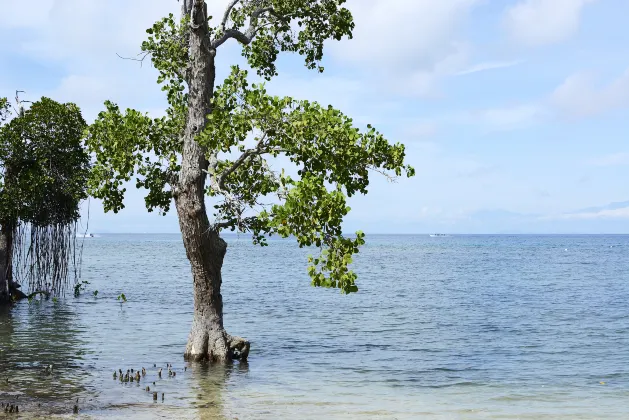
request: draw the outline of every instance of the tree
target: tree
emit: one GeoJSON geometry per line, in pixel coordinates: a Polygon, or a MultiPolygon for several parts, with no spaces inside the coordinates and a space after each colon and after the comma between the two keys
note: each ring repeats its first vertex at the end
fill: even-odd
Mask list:
{"type": "MultiPolygon", "coordinates": [[[[72,103],[62,104],[47,98],[43,98],[26,110],[21,107],[16,116],[0,127],[0,303],[7,303],[14,297],[26,297],[18,288],[18,283],[12,278],[16,272],[29,283],[31,289],[60,295],[69,277],[69,266],[76,236],[75,224],[79,216],[79,203],[87,197],[87,179],[90,172],[89,157],[83,143],[84,133],[87,126],[78,107],[72,103]]],[[[5,122],[9,114],[8,100],[4,99],[0,101],[0,122],[5,122]]]]}
{"type": "Polygon", "coordinates": [[[228,335],[223,326],[223,305],[221,291],[221,269],[228,245],[219,234],[226,229],[252,233],[254,243],[265,246],[267,235],[294,236],[300,247],[316,246],[322,249],[321,256],[310,258],[308,271],[314,286],[339,288],[343,293],[357,292],[356,275],[349,267],[353,256],[364,242],[364,234],[358,231],[354,238],[342,236],[341,223],[349,209],[345,199],[357,193],[367,193],[370,169],[394,176],[413,175],[414,169],[404,164],[405,150],[402,144],[392,145],[370,125],[365,133],[354,127],[352,120],[337,110],[311,102],[273,96],[267,93],[263,84],[248,84],[246,71],[235,66],[220,86],[215,86],[216,54],[227,41],[234,40],[239,42],[251,68],[268,80],[277,75],[275,62],[279,52],[295,52],[303,56],[307,67],[324,71],[320,65],[325,41],[350,36],[354,26],[350,12],[341,6],[345,0],[231,0],[220,20],[213,25],[204,0],[183,0],[181,20],[169,15],[147,30],[148,38],[142,45],[143,52],[150,57],[159,74],[158,81],[167,95],[169,106],[164,117],[151,119],[147,114],[128,109],[123,113],[116,104],[109,102],[89,130],[88,145],[96,157],[91,188],[92,195],[103,200],[105,210],[117,212],[124,207],[124,182],[136,177],[137,187],[149,190],[145,199],[148,211],[167,212],[173,199],[177,210],[183,242],[191,265],[194,288],[194,318],[185,353],[185,359],[223,361],[248,358],[249,344],[245,339],[228,335]],[[299,169],[297,177],[272,171],[268,161],[285,156],[299,169]],[[208,217],[205,195],[213,204],[213,221],[208,217]],[[263,204],[272,197],[276,202],[263,204]]]}

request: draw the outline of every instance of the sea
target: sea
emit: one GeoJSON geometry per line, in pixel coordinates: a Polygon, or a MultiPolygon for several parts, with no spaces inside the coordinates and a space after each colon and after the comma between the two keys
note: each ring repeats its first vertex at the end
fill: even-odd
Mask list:
{"type": "Polygon", "coordinates": [[[223,273],[225,327],[231,333],[251,340],[249,363],[221,366],[184,363],[183,356],[193,312],[191,273],[179,235],[142,235],[104,234],[78,240],[83,246],[80,280],[86,282],[80,296],[19,303],[10,311],[0,312],[0,402],[20,405],[20,417],[73,418],[75,408],[80,418],[269,419],[629,419],[629,236],[453,235],[445,238],[426,235],[369,235],[352,265],[358,274],[359,293],[343,296],[338,290],[312,288],[307,273],[307,256],[317,249],[300,249],[292,239],[270,239],[268,247],[255,246],[247,235],[227,235],[228,248],[223,273]],[[121,382],[113,377],[114,371],[147,369],[140,382],[121,382]]]}

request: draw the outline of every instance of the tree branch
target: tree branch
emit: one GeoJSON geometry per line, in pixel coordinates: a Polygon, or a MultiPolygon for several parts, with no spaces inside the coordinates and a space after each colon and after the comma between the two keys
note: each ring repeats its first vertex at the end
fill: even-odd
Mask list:
{"type": "Polygon", "coordinates": [[[367,169],[371,170],[382,175],[390,182],[394,183],[397,181],[397,177],[392,175],[383,169],[380,168],[374,165],[367,165],[367,169]]]}
{"type": "MultiPolygon", "coordinates": [[[[252,41],[256,34],[258,29],[258,18],[263,14],[267,12],[273,12],[273,7],[262,7],[264,8],[259,8],[253,12],[250,18],[250,25],[244,33],[236,29],[231,28],[229,29],[225,29],[221,37],[212,41],[212,47],[216,49],[217,48],[231,38],[233,38],[245,45],[247,45],[252,41]]],[[[231,9],[229,9],[230,13],[231,9]]]]}
{"type": "Polygon", "coordinates": [[[140,56],[143,54],[142,58],[124,57],[123,57],[117,53],[116,54],[118,57],[124,60],[127,60],[136,61],[140,62],[141,66],[146,58],[146,57],[150,55],[150,52],[147,52],[143,53],[139,53],[138,56],[140,56]]]}
{"type": "Polygon", "coordinates": [[[255,149],[251,149],[245,150],[237,160],[233,163],[231,167],[222,172],[221,176],[219,178],[217,183],[220,190],[225,190],[225,182],[228,176],[230,175],[239,167],[251,156],[258,154],[260,154],[260,142],[255,149]]]}
{"type": "Polygon", "coordinates": [[[223,18],[219,27],[219,32],[223,32],[228,21],[232,10],[235,5],[241,1],[239,0],[231,0],[229,4],[228,4],[224,13],[223,18]]]}

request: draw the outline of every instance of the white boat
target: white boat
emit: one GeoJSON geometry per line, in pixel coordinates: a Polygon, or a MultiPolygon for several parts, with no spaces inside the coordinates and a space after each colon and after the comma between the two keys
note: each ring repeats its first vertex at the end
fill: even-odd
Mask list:
{"type": "Polygon", "coordinates": [[[76,237],[79,238],[94,238],[94,235],[90,233],[85,233],[87,234],[76,234],[76,237]]]}
{"type": "Polygon", "coordinates": [[[451,235],[445,234],[431,234],[428,236],[433,237],[448,237],[451,235]]]}

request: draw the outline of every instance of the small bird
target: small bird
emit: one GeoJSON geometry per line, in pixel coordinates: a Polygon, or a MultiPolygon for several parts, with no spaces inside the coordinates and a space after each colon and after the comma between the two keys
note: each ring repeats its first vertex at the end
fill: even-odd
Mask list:
{"type": "Polygon", "coordinates": [[[78,405],[74,405],[73,409],[73,413],[76,414],[78,414],[79,410],[79,409],[78,405]]]}
{"type": "Polygon", "coordinates": [[[146,392],[150,392],[150,388],[148,385],[146,388],[146,392]]]}
{"type": "Polygon", "coordinates": [[[158,396],[157,392],[153,392],[153,400],[156,401],[157,401],[158,397],[158,396]]]}
{"type": "Polygon", "coordinates": [[[176,373],[174,370],[172,373],[173,378],[175,376],[176,374],[176,373]]]}
{"type": "Polygon", "coordinates": [[[144,367],[142,367],[142,376],[145,376],[146,375],[146,371],[144,367]]]}
{"type": "Polygon", "coordinates": [[[154,364],[154,367],[156,367],[156,364],[154,364]]]}
{"type": "Polygon", "coordinates": [[[161,379],[162,372],[162,368],[161,367],[158,371],[158,375],[161,379]]]}
{"type": "Polygon", "coordinates": [[[188,366],[184,367],[184,371],[187,371],[187,367],[188,366]]]}
{"type": "Polygon", "coordinates": [[[117,373],[115,370],[113,373],[113,378],[114,380],[117,379],[117,373]]]}
{"type": "Polygon", "coordinates": [[[162,401],[164,401],[164,395],[166,394],[162,393],[162,401]]]}

